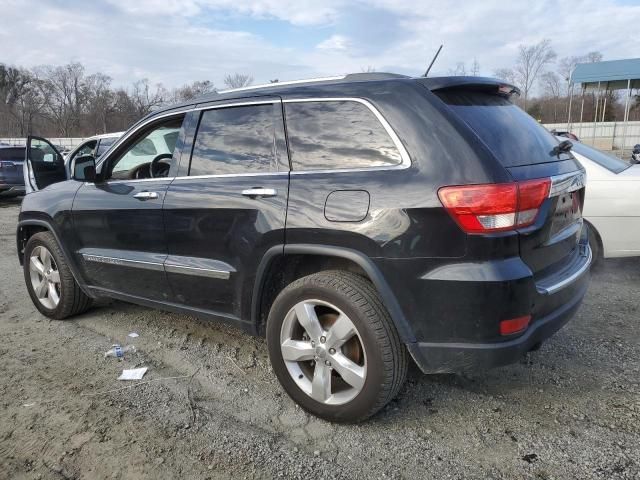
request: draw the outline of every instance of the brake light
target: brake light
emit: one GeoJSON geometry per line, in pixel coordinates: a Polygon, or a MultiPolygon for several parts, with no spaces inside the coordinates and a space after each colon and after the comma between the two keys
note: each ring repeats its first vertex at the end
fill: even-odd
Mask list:
{"type": "Polygon", "coordinates": [[[500,334],[503,336],[510,335],[524,331],[528,326],[531,319],[531,315],[519,317],[512,319],[500,321],[500,334]]]}
{"type": "Polygon", "coordinates": [[[485,233],[505,231],[534,224],[540,207],[549,193],[551,179],[542,179],[500,184],[491,184],[456,186],[443,187],[438,191],[438,195],[444,207],[464,231],[468,233],[485,233]]]}

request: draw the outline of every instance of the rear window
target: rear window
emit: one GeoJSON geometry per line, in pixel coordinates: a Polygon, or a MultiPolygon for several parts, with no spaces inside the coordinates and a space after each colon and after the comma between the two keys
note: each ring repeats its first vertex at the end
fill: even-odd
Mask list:
{"type": "Polygon", "coordinates": [[[0,160],[5,161],[24,161],[25,155],[25,148],[0,148],[0,160]]]}
{"type": "Polygon", "coordinates": [[[583,144],[574,140],[572,150],[614,173],[619,173],[630,167],[630,164],[614,156],[605,153],[601,151],[583,144]]]}
{"type": "Polygon", "coordinates": [[[530,116],[503,96],[474,91],[453,89],[433,92],[450,107],[460,118],[466,122],[477,135],[489,148],[501,163],[506,167],[552,162],[572,158],[567,154],[561,154],[559,158],[551,153],[553,149],[559,142],[544,128],[530,116]]]}

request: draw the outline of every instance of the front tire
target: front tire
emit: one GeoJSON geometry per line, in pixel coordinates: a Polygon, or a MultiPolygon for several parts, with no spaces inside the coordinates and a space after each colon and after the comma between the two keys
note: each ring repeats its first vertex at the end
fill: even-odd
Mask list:
{"type": "Polygon", "coordinates": [[[90,306],[92,302],[91,298],[84,294],[76,282],[60,248],[54,236],[49,232],[40,232],[29,238],[25,247],[23,267],[25,282],[30,296],[37,309],[47,317],[60,320],[86,311],[90,306]]]}
{"type": "Polygon", "coordinates": [[[365,420],[377,412],[396,396],[406,378],[408,360],[407,354],[390,317],[372,284],[361,276],[342,271],[326,271],[304,277],[287,286],[276,298],[269,314],[267,326],[267,340],[270,359],[277,377],[288,395],[305,410],[327,421],[349,423],[365,420]]]}

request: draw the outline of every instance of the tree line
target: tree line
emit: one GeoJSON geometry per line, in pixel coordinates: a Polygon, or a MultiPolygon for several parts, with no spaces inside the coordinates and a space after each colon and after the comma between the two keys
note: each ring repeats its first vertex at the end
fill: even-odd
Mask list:
{"type": "MultiPolygon", "coordinates": [[[[97,134],[125,130],[132,124],[152,111],[163,106],[185,101],[217,90],[210,80],[195,81],[177,88],[167,89],[161,84],[153,84],[147,79],[137,80],[127,87],[113,87],[111,77],[102,73],[88,74],[82,64],[77,62],[59,66],[41,66],[30,69],[0,64],[0,137],[24,137],[30,134],[57,137],[84,137],[97,134]]],[[[236,73],[225,76],[224,83],[226,88],[237,88],[250,85],[253,81],[252,76],[236,73]]]]}
{"type": "MultiPolygon", "coordinates": [[[[0,137],[23,137],[30,134],[57,137],[84,137],[96,134],[125,130],[132,124],[155,109],[217,91],[210,80],[200,80],[171,89],[145,79],[138,80],[127,86],[112,86],[112,78],[102,73],[88,73],[82,64],[76,62],[58,66],[42,66],[29,69],[0,64],[0,137]]],[[[566,121],[569,107],[570,76],[577,63],[602,61],[603,55],[598,51],[558,59],[550,40],[546,39],[534,45],[520,45],[514,66],[494,70],[493,75],[519,87],[523,95],[515,101],[536,119],[544,123],[558,123],[566,121]]],[[[598,121],[602,121],[602,107],[605,102],[604,121],[622,120],[624,115],[624,92],[607,91],[600,95],[588,91],[584,98],[584,106],[581,105],[581,92],[575,88],[571,118],[577,123],[582,107],[584,121],[593,121],[598,107],[598,121]]],[[[226,88],[238,88],[252,85],[253,79],[250,75],[235,73],[226,76],[223,82],[226,88]]],[[[455,68],[449,70],[448,75],[480,75],[480,64],[475,57],[468,67],[462,62],[457,63],[455,68]]],[[[629,120],[640,120],[640,96],[636,90],[631,103],[629,120]]],[[[369,66],[362,71],[375,71],[374,67],[369,66]]]]}

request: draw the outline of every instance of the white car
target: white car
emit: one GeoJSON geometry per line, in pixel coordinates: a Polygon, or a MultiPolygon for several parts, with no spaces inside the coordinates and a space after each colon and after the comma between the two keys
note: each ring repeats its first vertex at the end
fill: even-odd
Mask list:
{"type": "Polygon", "coordinates": [[[68,164],[75,157],[83,155],[92,155],[97,159],[112,146],[114,142],[122,136],[124,132],[116,132],[93,136],[86,139],[80,144],[67,154],[65,155],[65,163],[68,164]]]}
{"type": "Polygon", "coordinates": [[[635,256],[640,255],[640,165],[632,165],[616,157],[576,141],[572,141],[573,145],[571,151],[584,167],[587,173],[587,184],[583,215],[590,229],[590,242],[595,262],[600,258],[635,256]]]}

